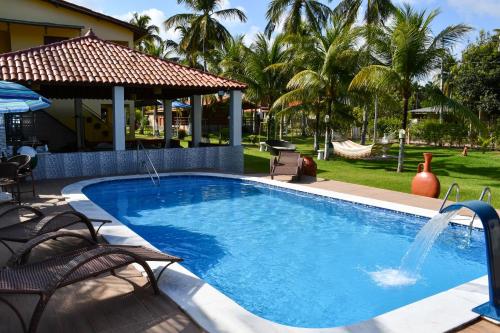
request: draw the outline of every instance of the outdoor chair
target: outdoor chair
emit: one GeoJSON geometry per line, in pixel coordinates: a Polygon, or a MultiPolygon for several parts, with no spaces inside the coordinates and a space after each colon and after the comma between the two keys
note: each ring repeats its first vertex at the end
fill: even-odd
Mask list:
{"type": "Polygon", "coordinates": [[[32,170],[32,160],[30,156],[28,155],[17,155],[8,159],[7,162],[11,162],[18,163],[18,179],[21,180],[26,180],[29,176],[31,181],[32,186],[32,190],[33,198],[35,195],[35,183],[32,170]]]}
{"type": "Polygon", "coordinates": [[[105,224],[112,222],[108,220],[91,219],[81,213],[74,211],[66,211],[59,213],[45,216],[45,214],[39,210],[30,206],[20,205],[11,208],[0,214],[0,222],[8,215],[14,212],[18,212],[23,209],[33,213],[35,216],[25,221],[17,223],[4,227],[0,227],[0,241],[12,254],[14,251],[6,242],[25,243],[39,235],[56,231],[78,224],[83,224],[89,231],[92,240],[97,241],[97,235],[101,227],[105,224]],[[100,223],[98,229],[94,229],[92,222],[100,223]]]}
{"type": "Polygon", "coordinates": [[[303,159],[299,153],[286,151],[280,151],[278,156],[272,157],[270,163],[270,173],[271,179],[274,179],[274,176],[281,175],[286,175],[294,177],[300,179],[302,174],[302,169],[303,159]]]}
{"type": "Polygon", "coordinates": [[[140,246],[93,244],[83,248],[54,256],[48,259],[33,263],[24,264],[26,255],[35,247],[46,241],[63,237],[70,237],[85,238],[78,234],[66,232],[55,232],[42,235],[26,243],[13,254],[6,267],[0,269],[0,302],[4,303],[12,310],[19,320],[24,332],[35,333],[43,313],[51,297],[57,289],[108,273],[117,277],[116,270],[134,263],[139,264],[145,271],[155,294],[159,294],[157,282],[168,266],[176,262],[182,262],[181,258],[173,256],[140,246]],[[39,299],[27,324],[19,310],[2,295],[38,295],[39,299]],[[154,261],[167,262],[156,277],[146,261],[154,261]]]}
{"type": "Polygon", "coordinates": [[[9,189],[19,204],[21,203],[20,188],[18,173],[18,163],[12,162],[2,162],[0,165],[0,187],[5,190],[9,189]]]}

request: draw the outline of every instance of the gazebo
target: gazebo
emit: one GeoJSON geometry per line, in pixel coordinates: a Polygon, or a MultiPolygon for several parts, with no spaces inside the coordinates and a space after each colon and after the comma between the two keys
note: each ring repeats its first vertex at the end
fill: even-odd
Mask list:
{"type": "Polygon", "coordinates": [[[51,99],[74,99],[77,144],[82,145],[83,139],[82,99],[112,99],[113,123],[113,152],[83,152],[52,154],[40,158],[40,165],[37,171],[38,178],[58,178],[78,176],[96,176],[114,174],[135,173],[135,168],[130,167],[130,161],[137,159],[138,151],[127,151],[125,143],[126,132],[125,101],[163,100],[165,112],[165,124],[164,128],[165,147],[168,148],[172,137],[172,101],[178,98],[190,97],[193,110],[192,121],[192,141],[193,149],[164,149],[160,152],[150,152],[159,170],[212,168],[224,171],[241,172],[243,168],[243,151],[241,146],[242,128],[242,91],[246,88],[245,84],[180,65],[173,62],[148,55],[118,44],[101,40],[90,31],[85,36],[33,48],[0,55],[0,80],[13,81],[24,85],[51,99]],[[229,93],[230,99],[229,114],[230,144],[226,147],[198,147],[201,141],[202,111],[202,95],[217,93],[221,91],[229,93]],[[92,164],[85,161],[100,161],[100,166],[93,171],[92,164]]]}

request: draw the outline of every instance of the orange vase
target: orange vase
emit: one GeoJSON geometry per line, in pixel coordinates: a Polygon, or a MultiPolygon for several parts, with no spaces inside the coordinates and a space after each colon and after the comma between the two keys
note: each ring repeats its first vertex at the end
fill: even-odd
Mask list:
{"type": "Polygon", "coordinates": [[[432,173],[431,169],[432,153],[423,153],[425,162],[419,164],[416,176],[412,179],[412,193],[418,195],[436,198],[438,198],[440,193],[440,183],[438,178],[432,173]]]}
{"type": "Polygon", "coordinates": [[[304,175],[316,177],[317,171],[317,166],[312,157],[305,156],[303,159],[303,173],[304,175]]]}

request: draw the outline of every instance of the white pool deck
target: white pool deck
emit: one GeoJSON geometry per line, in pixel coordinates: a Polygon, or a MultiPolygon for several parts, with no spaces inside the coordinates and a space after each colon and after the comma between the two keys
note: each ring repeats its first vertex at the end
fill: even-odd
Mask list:
{"type": "MultiPolygon", "coordinates": [[[[160,282],[160,289],[183,309],[195,322],[208,332],[246,333],[255,332],[311,333],[344,332],[442,332],[451,330],[474,320],[478,316],[470,310],[488,300],[487,276],[483,277],[363,322],[351,326],[319,329],[309,329],[284,326],[261,318],[247,311],[204,281],[200,279],[179,264],[171,265],[160,282]]],[[[272,180],[262,177],[253,177],[227,174],[197,173],[169,173],[161,176],[182,175],[201,175],[219,177],[241,178],[329,197],[336,198],[428,217],[434,216],[441,203],[437,200],[418,197],[395,192],[375,189],[354,185],[348,193],[339,182],[338,191],[332,191],[332,183],[315,182],[310,184],[295,184],[272,180]]],[[[113,223],[102,228],[102,236],[111,244],[128,244],[153,246],[143,239],[88,199],[81,191],[85,186],[108,180],[135,178],[145,176],[120,176],[85,180],[66,186],[62,191],[64,198],[74,209],[94,218],[111,219],[113,223]]],[[[464,217],[454,222],[467,224],[469,219],[464,217]]],[[[475,222],[475,226],[480,228],[480,223],[475,222]]],[[[163,265],[159,263],[154,268],[163,265]]]]}

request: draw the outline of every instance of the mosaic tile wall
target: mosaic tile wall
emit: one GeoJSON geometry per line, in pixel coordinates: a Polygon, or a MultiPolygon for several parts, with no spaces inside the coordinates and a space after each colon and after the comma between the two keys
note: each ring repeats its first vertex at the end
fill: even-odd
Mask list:
{"type": "Polygon", "coordinates": [[[0,114],[0,152],[6,152],[6,136],[4,119],[4,115],[2,114],[0,114]]]}
{"type": "MultiPolygon", "coordinates": [[[[47,154],[39,155],[38,164],[34,171],[35,179],[50,179],[93,176],[95,177],[146,173],[145,168],[140,166],[137,158],[139,153],[139,162],[146,158],[143,151],[129,150],[131,151],[116,151],[94,152],[47,154]]],[[[207,147],[187,149],[159,149],[147,151],[158,172],[178,171],[198,169],[208,169],[216,171],[232,173],[243,173],[244,167],[242,146],[235,147],[225,146],[223,147],[207,147]]]]}

